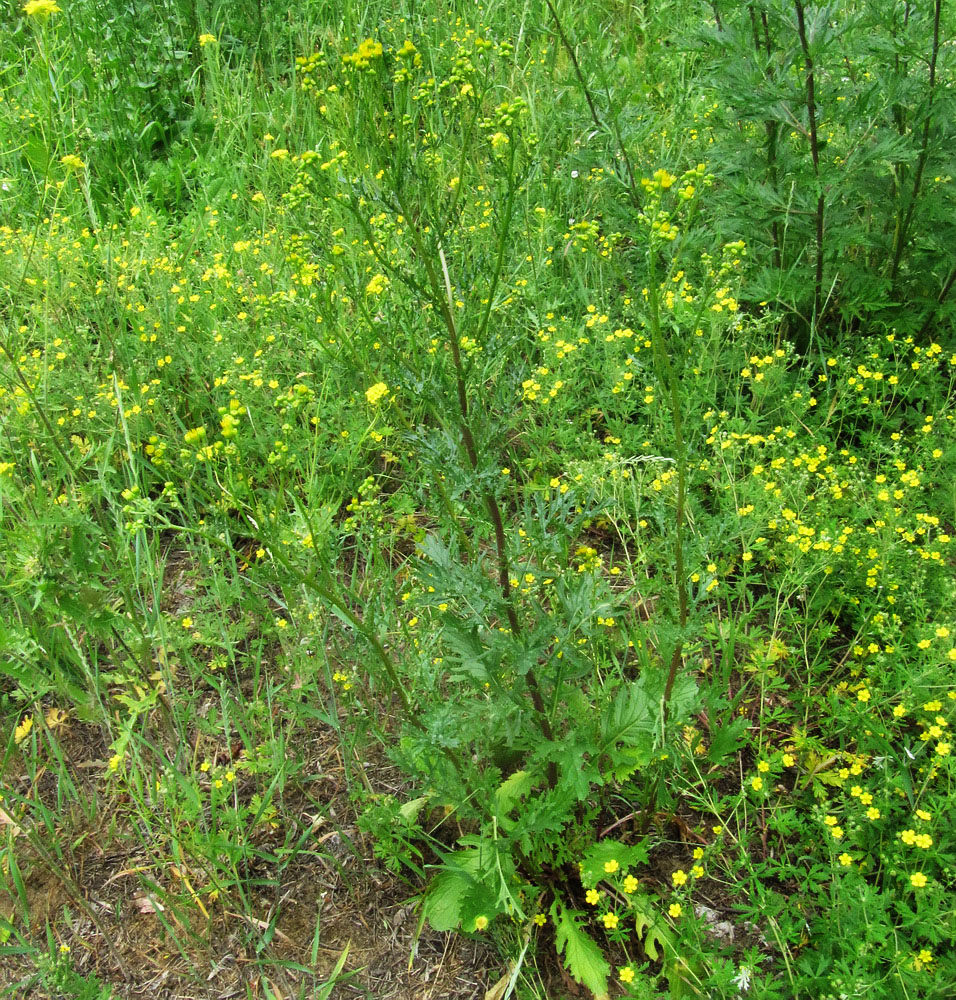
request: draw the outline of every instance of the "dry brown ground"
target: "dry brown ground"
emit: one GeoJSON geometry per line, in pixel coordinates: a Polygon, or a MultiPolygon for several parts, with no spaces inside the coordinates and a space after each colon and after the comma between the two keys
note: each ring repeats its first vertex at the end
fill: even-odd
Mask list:
{"type": "MultiPolygon", "coordinates": [[[[159,881],[142,834],[109,835],[108,801],[92,825],[77,825],[54,845],[19,833],[8,824],[2,830],[14,848],[28,904],[29,928],[10,873],[0,877],[0,914],[11,915],[21,937],[48,954],[48,930],[55,946],[68,945],[73,969],[112,987],[115,998],[167,1000],[229,1000],[235,998],[310,999],[348,947],[343,971],[351,974],[334,989],[333,998],[363,997],[372,1000],[477,1000],[503,973],[493,950],[486,942],[420,928],[413,889],[373,857],[371,842],[358,830],[347,794],[333,733],[309,735],[311,770],[321,778],[309,802],[286,798],[301,828],[315,830],[304,851],[278,868],[263,864],[248,872],[245,906],[229,901],[209,905],[207,920],[180,887],[181,913],[167,896],[165,908],[145,891],[139,874],[144,867],[159,881]],[[326,789],[321,819],[308,811],[326,789]],[[274,932],[265,946],[266,929],[274,916],[274,932]],[[317,921],[319,930],[315,964],[312,957],[317,921]]],[[[61,734],[61,745],[86,794],[101,797],[106,748],[94,727],[75,724],[61,734]]],[[[37,966],[36,956],[16,954],[12,936],[0,953],[0,997],[61,1000],[60,996],[29,981],[37,966]]],[[[41,775],[33,794],[53,804],[57,790],[52,775],[41,775]]],[[[393,775],[381,764],[368,769],[388,784],[393,775]]],[[[163,875],[167,884],[176,884],[168,869],[163,875]]]]}

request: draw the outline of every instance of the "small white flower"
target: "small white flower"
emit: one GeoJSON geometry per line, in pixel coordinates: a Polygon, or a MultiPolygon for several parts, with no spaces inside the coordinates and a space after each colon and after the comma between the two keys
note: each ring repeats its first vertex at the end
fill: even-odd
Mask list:
{"type": "Polygon", "coordinates": [[[752,974],[751,970],[746,966],[741,966],[737,975],[732,982],[737,987],[739,991],[746,991],[750,988],[752,974]]]}

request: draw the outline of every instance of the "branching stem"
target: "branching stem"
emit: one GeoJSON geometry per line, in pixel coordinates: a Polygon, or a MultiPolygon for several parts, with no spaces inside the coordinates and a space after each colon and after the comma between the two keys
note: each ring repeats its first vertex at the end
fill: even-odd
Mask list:
{"type": "Polygon", "coordinates": [[[936,87],[936,72],[940,41],[940,24],[942,0],[936,0],[934,11],[933,38],[929,72],[927,107],[924,119],[920,148],[907,205],[898,222],[895,234],[893,258],[890,275],[891,283],[896,284],[920,192],[929,152],[929,141],[932,122],[932,113],[936,87]]]}
{"type": "Polygon", "coordinates": [[[811,156],[818,194],[815,216],[816,224],[816,251],[813,314],[814,323],[819,319],[823,301],[824,235],[825,198],[822,186],[820,164],[820,150],[817,127],[815,83],[815,69],[806,29],[805,10],[802,0],[794,0],[800,42],[805,64],[806,84],[806,102],[808,117],[811,156]]]}

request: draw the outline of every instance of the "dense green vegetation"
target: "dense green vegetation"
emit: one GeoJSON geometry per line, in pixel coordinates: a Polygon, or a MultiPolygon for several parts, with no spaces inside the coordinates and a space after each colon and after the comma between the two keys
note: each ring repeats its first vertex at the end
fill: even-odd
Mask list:
{"type": "MultiPolygon", "coordinates": [[[[558,0],[280,5],[270,0],[32,0],[6,16],[0,79],[0,980],[15,996],[108,998],[147,988],[178,996],[429,996],[422,982],[384,992],[328,930],[374,866],[380,898],[411,900],[414,934],[486,941],[489,997],[943,997],[956,993],[956,819],[951,728],[956,718],[956,335],[956,111],[952,9],[879,0],[559,4],[558,0]]],[[[396,962],[416,966],[411,936],[396,962]]]]}

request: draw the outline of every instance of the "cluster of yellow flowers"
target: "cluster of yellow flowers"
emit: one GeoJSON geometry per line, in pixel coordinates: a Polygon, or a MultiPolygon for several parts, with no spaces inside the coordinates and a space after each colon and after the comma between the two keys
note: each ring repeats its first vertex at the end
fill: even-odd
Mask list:
{"type": "Polygon", "coordinates": [[[383,398],[387,397],[389,391],[387,385],[383,382],[379,382],[369,387],[365,393],[366,398],[369,404],[374,406],[380,402],[383,398]]]}
{"type": "Polygon", "coordinates": [[[61,12],[61,9],[54,0],[27,0],[22,9],[26,15],[40,21],[45,21],[54,14],[61,12]]]}
{"type": "Polygon", "coordinates": [[[368,38],[363,41],[354,52],[343,55],[342,60],[343,65],[352,67],[356,69],[363,70],[370,68],[372,61],[382,58],[383,54],[383,47],[381,43],[368,38]]]}

